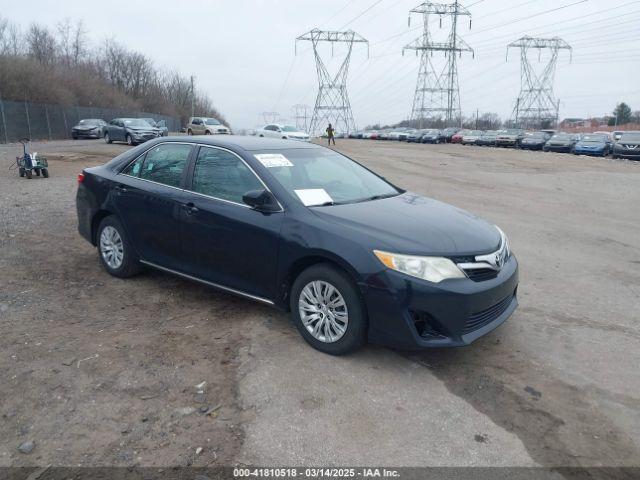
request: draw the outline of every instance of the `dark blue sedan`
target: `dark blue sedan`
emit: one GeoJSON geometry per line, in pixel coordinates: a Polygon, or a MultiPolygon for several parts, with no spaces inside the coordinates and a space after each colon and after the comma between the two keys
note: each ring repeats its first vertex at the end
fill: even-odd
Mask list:
{"type": "Polygon", "coordinates": [[[354,161],[328,148],[292,141],[254,138],[164,137],[129,150],[102,166],[85,169],[78,177],[77,208],[80,234],[98,248],[100,261],[108,273],[118,277],[131,277],[145,265],[287,310],[307,343],[324,352],[337,355],[351,351],[368,341],[400,348],[465,346],[503,323],[517,307],[518,265],[502,230],[471,214],[441,202],[402,190],[354,161]]]}

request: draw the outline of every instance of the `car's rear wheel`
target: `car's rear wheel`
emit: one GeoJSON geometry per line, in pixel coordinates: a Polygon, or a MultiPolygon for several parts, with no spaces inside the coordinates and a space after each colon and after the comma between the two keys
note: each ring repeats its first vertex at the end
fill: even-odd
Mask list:
{"type": "Polygon", "coordinates": [[[130,146],[134,145],[133,144],[133,139],[131,135],[129,134],[127,134],[126,137],[126,143],[130,146]]]}
{"type": "Polygon", "coordinates": [[[304,339],[314,348],[328,354],[341,355],[354,351],[365,343],[367,326],[366,312],[355,283],[342,271],[328,264],[319,264],[311,267],[301,273],[293,284],[291,295],[291,313],[293,320],[304,339]]]}
{"type": "Polygon", "coordinates": [[[105,132],[104,137],[104,139],[105,143],[110,144],[112,143],[112,141],[108,132],[105,132]]]}
{"type": "Polygon", "coordinates": [[[205,133],[205,135],[211,135],[211,132],[208,130],[206,130],[205,133]]]}
{"type": "Polygon", "coordinates": [[[128,239],[121,223],[114,215],[103,218],[98,228],[97,237],[97,245],[100,259],[103,266],[108,273],[114,276],[122,278],[127,278],[139,273],[141,268],[132,246],[128,239]]]}
{"type": "Polygon", "coordinates": [[[49,178],[49,175],[48,168],[44,168],[40,171],[42,171],[42,176],[45,178],[49,178]]]}
{"type": "Polygon", "coordinates": [[[19,167],[19,175],[20,177],[24,177],[25,175],[25,168],[23,167],[19,167]]]}

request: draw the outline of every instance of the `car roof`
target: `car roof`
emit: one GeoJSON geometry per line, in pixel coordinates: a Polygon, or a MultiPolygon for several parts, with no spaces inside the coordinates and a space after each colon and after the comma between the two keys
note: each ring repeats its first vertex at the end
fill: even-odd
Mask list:
{"type": "Polygon", "coordinates": [[[157,142],[160,143],[172,141],[194,143],[233,149],[234,148],[240,148],[247,151],[270,150],[305,149],[322,148],[321,146],[311,143],[301,142],[293,140],[285,140],[252,136],[230,135],[218,135],[214,136],[210,135],[204,136],[180,136],[164,137],[157,142]]]}

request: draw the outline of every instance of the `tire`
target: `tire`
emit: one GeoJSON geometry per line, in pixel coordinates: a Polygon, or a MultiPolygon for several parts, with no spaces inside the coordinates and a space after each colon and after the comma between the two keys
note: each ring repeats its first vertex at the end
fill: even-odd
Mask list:
{"type": "Polygon", "coordinates": [[[40,169],[36,169],[35,172],[37,177],[38,176],[39,178],[40,174],[40,169]]]}
{"type": "Polygon", "coordinates": [[[192,134],[193,136],[193,133],[191,129],[188,129],[187,131],[187,135],[191,136],[192,134]]]}
{"type": "Polygon", "coordinates": [[[105,131],[104,138],[105,143],[110,144],[112,144],[112,141],[108,132],[106,132],[105,131]]]}
{"type": "MultiPolygon", "coordinates": [[[[365,344],[367,331],[367,316],[365,307],[356,286],[346,273],[328,264],[318,264],[310,267],[302,272],[296,279],[291,289],[290,303],[292,319],[304,339],[314,348],[325,353],[333,355],[341,355],[353,352],[365,344]],[[321,282],[316,284],[319,288],[328,285],[334,288],[337,295],[333,292],[332,299],[338,303],[341,297],[345,307],[340,306],[332,310],[319,300],[322,310],[317,312],[323,318],[308,324],[310,328],[314,328],[322,321],[321,331],[316,334],[325,338],[335,333],[338,338],[334,340],[326,341],[316,337],[313,333],[308,330],[301,317],[300,307],[301,299],[306,299],[309,306],[309,299],[303,291],[313,293],[314,282],[321,282]],[[344,326],[345,322],[334,315],[346,312],[346,330],[340,335],[339,331],[332,328],[322,330],[325,325],[323,319],[334,318],[333,325],[344,326]]],[[[312,316],[317,314],[308,310],[312,316]]]]}
{"type": "Polygon", "coordinates": [[[211,135],[211,132],[208,130],[206,130],[205,133],[205,135],[211,135]]]}
{"type": "Polygon", "coordinates": [[[132,146],[134,145],[134,143],[131,135],[130,134],[126,134],[125,140],[126,140],[127,145],[132,146]]]}
{"type": "Polygon", "coordinates": [[[20,177],[24,177],[25,175],[25,168],[23,167],[19,167],[19,175],[20,177]]]}
{"type": "Polygon", "coordinates": [[[32,179],[32,170],[26,170],[26,178],[28,179],[32,179]]]}
{"type": "Polygon", "coordinates": [[[72,136],[73,141],[74,140],[78,140],[78,136],[72,136]]]}
{"type": "Polygon", "coordinates": [[[98,254],[101,264],[106,271],[113,276],[121,278],[128,278],[135,275],[140,272],[141,268],[139,261],[120,221],[114,215],[110,215],[102,220],[98,228],[96,239],[98,254]],[[119,244],[121,247],[121,257],[119,263],[117,256],[114,258],[109,256],[108,252],[114,250],[119,244]],[[117,236],[112,235],[114,230],[117,234],[117,236]],[[103,240],[103,233],[106,235],[103,240]],[[112,258],[113,261],[108,260],[112,258]]]}
{"type": "Polygon", "coordinates": [[[42,168],[42,176],[45,178],[49,178],[49,175],[48,168],[44,168],[43,170],[42,168]]]}

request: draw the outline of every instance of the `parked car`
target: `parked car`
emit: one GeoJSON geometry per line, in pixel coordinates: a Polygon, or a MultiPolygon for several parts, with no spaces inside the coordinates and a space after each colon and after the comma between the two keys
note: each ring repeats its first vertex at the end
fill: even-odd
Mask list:
{"type": "Polygon", "coordinates": [[[512,147],[519,148],[521,141],[524,137],[525,131],[521,129],[507,129],[502,131],[497,135],[496,140],[496,145],[503,147],[512,147]]]}
{"type": "Polygon", "coordinates": [[[480,137],[476,142],[476,145],[481,146],[496,146],[496,141],[499,131],[484,131],[480,137]]]}
{"type": "Polygon", "coordinates": [[[383,131],[379,131],[377,137],[378,140],[388,140],[389,138],[389,131],[387,130],[381,130],[383,131]]]}
{"type": "Polygon", "coordinates": [[[365,139],[371,139],[372,134],[376,133],[375,132],[371,130],[364,132],[362,138],[365,139]]]}
{"type": "Polygon", "coordinates": [[[415,129],[409,128],[411,129],[406,129],[403,131],[399,132],[397,140],[400,141],[406,141],[409,135],[415,132],[417,130],[415,129]]]}
{"type": "Polygon", "coordinates": [[[611,138],[613,142],[617,142],[621,138],[624,133],[627,133],[624,131],[614,131],[612,132],[611,133],[611,138]]]}
{"type": "Polygon", "coordinates": [[[129,145],[136,145],[161,136],[162,134],[161,130],[152,126],[144,120],[137,118],[117,118],[110,121],[104,128],[104,141],[109,144],[115,141],[120,141],[125,142],[129,145]]]}
{"type": "Polygon", "coordinates": [[[401,135],[405,133],[404,131],[400,130],[393,130],[388,133],[388,140],[399,140],[400,136],[401,135]]]}
{"type": "Polygon", "coordinates": [[[613,158],[625,158],[635,160],[640,160],[640,132],[627,131],[622,133],[620,139],[615,143],[614,143],[612,148],[613,158]]]}
{"type": "Polygon", "coordinates": [[[573,152],[573,148],[577,141],[580,139],[581,135],[579,134],[573,134],[561,132],[558,132],[551,137],[545,144],[543,147],[543,151],[548,152],[550,151],[555,152],[573,152]]]}
{"type": "Polygon", "coordinates": [[[166,121],[164,120],[156,121],[152,118],[142,118],[143,121],[144,119],[148,123],[154,127],[158,128],[161,132],[161,136],[168,136],[168,128],[166,125],[166,121]]]}
{"type": "MultiPolygon", "coordinates": [[[[264,126],[264,127],[256,130],[256,135],[259,137],[276,138],[303,141],[310,141],[310,137],[308,133],[301,131],[294,126],[288,125],[270,124],[264,126]]],[[[326,137],[326,133],[322,136],[326,137]]]]}
{"type": "Polygon", "coordinates": [[[551,134],[541,131],[536,132],[532,132],[526,133],[524,137],[521,141],[519,146],[523,149],[536,150],[542,150],[548,140],[551,138],[551,134]]]}
{"type": "Polygon", "coordinates": [[[422,137],[422,143],[431,143],[435,144],[440,143],[444,141],[443,134],[441,130],[433,129],[428,129],[422,137]]]}
{"type": "Polygon", "coordinates": [[[497,227],[458,208],[401,189],[342,154],[314,144],[246,136],[212,137],[195,139],[185,137],[163,138],[123,153],[106,164],[84,169],[78,177],[77,208],[79,233],[97,248],[99,261],[110,275],[125,278],[139,273],[143,265],[290,311],[293,322],[309,345],[329,354],[345,354],[369,342],[404,348],[465,346],[501,325],[517,308],[518,265],[504,233],[497,227]]]}
{"type": "Polygon", "coordinates": [[[449,127],[442,130],[442,138],[445,143],[452,143],[452,137],[456,134],[462,130],[462,129],[455,127],[449,127]]]}
{"type": "Polygon", "coordinates": [[[209,117],[191,117],[186,127],[188,135],[203,135],[226,134],[230,134],[231,132],[229,128],[224,125],[217,119],[209,117]]]}
{"type": "Polygon", "coordinates": [[[101,119],[81,119],[71,130],[71,135],[72,139],[87,138],[102,138],[104,130],[104,128],[108,123],[101,119]]]}
{"type": "Polygon", "coordinates": [[[464,135],[468,133],[470,131],[468,130],[459,130],[459,131],[452,135],[449,141],[451,143],[461,143],[464,135]]]}
{"type": "Polygon", "coordinates": [[[419,129],[421,130],[416,130],[412,132],[407,135],[406,140],[409,143],[421,143],[422,137],[426,134],[427,130],[423,129],[419,129]]]}
{"type": "Polygon", "coordinates": [[[481,136],[483,132],[479,130],[469,130],[462,136],[461,143],[464,145],[474,145],[478,141],[481,136]]]}
{"type": "Polygon", "coordinates": [[[605,156],[609,154],[611,150],[611,141],[608,135],[600,134],[585,134],[577,141],[573,147],[573,153],[579,155],[590,155],[605,156]]]}

